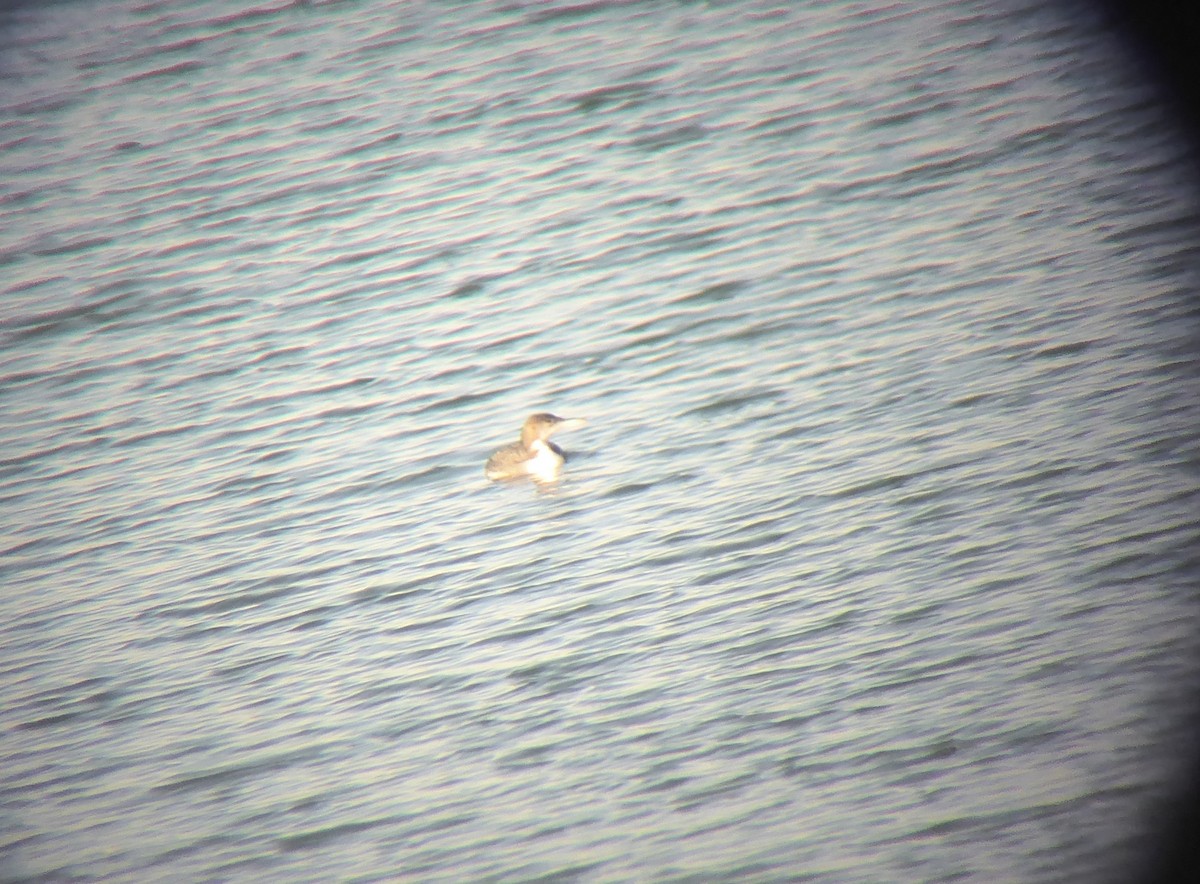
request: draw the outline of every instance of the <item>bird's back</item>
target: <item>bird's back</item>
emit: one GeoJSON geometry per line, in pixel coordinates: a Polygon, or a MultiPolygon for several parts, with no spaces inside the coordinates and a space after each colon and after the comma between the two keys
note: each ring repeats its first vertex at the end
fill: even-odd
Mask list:
{"type": "Polygon", "coordinates": [[[514,442],[495,451],[488,459],[485,465],[485,476],[490,479],[510,478],[525,475],[527,471],[525,465],[531,456],[522,442],[514,442]]]}

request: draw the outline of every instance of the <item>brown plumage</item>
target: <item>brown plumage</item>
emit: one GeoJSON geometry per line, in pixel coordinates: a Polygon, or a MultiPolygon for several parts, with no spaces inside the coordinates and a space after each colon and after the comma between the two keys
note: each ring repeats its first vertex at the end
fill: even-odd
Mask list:
{"type": "Polygon", "coordinates": [[[565,419],[549,413],[536,413],[528,417],[522,427],[519,441],[507,445],[494,452],[485,464],[485,476],[491,480],[509,479],[529,476],[538,481],[548,482],[557,478],[566,457],[565,453],[560,447],[549,441],[550,435],[557,431],[576,428],[587,422],[580,418],[565,419]]]}

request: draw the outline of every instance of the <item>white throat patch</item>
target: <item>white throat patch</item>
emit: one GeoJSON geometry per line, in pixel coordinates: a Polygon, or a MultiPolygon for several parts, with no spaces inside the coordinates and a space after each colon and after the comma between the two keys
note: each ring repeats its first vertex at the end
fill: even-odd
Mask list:
{"type": "Polygon", "coordinates": [[[525,462],[526,471],[536,480],[544,482],[551,482],[558,478],[564,459],[545,442],[541,440],[535,440],[529,447],[534,453],[534,457],[525,462]]]}

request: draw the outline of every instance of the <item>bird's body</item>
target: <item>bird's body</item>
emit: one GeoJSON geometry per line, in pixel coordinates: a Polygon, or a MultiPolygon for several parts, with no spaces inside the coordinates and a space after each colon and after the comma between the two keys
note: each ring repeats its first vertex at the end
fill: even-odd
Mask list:
{"type": "Polygon", "coordinates": [[[566,458],[565,452],[549,440],[550,435],[559,430],[572,429],[583,425],[587,422],[581,418],[564,419],[548,413],[539,413],[529,416],[522,427],[520,440],[500,448],[490,456],[485,465],[485,476],[491,480],[499,480],[529,477],[539,482],[551,482],[557,479],[566,458]]]}

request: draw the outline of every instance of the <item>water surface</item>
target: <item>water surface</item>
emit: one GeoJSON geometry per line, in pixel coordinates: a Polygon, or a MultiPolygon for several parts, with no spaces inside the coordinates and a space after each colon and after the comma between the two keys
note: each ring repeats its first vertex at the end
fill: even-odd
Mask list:
{"type": "Polygon", "coordinates": [[[1197,671],[1196,220],[1194,185],[1176,129],[1097,18],[1036,4],[672,4],[107,3],[86,0],[7,12],[1,22],[0,581],[0,863],[6,880],[679,880],[1123,880],[1142,860],[1189,736],[1185,720],[1197,671]],[[563,437],[569,472],[555,487],[487,483],[481,464],[536,409],[589,417],[589,427],[563,437]]]}

